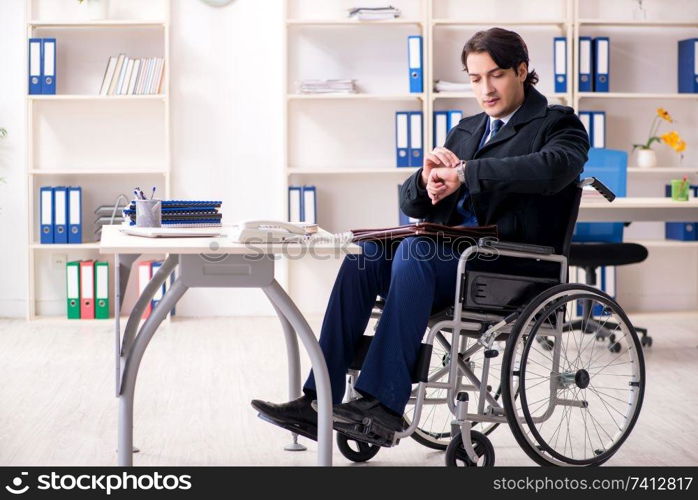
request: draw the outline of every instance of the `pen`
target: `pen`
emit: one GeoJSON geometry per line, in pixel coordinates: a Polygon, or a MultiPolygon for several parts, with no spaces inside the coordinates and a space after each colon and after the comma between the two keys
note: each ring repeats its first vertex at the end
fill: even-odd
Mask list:
{"type": "Polygon", "coordinates": [[[152,191],[150,199],[152,200],[155,192],[156,191],[156,187],[154,185],[152,188],[152,191]]]}

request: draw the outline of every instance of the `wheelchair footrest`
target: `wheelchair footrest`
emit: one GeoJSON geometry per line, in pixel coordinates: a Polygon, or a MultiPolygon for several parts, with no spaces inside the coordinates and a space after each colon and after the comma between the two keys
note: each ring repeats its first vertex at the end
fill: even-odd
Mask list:
{"type": "Polygon", "coordinates": [[[386,428],[377,423],[373,422],[370,418],[365,418],[363,423],[341,423],[335,422],[334,429],[352,439],[383,447],[391,447],[399,444],[399,439],[394,440],[395,431],[386,428]]]}

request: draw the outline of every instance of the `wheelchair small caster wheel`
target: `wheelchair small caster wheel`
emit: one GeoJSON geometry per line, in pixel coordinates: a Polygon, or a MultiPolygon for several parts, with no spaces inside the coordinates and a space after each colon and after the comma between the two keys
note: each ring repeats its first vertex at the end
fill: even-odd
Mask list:
{"type": "Polygon", "coordinates": [[[651,347],[652,345],[652,338],[646,336],[641,339],[641,345],[644,347],[651,347]]]}
{"type": "Polygon", "coordinates": [[[614,343],[609,344],[608,348],[610,352],[615,353],[619,353],[621,349],[621,345],[617,342],[612,342],[614,343]]]}
{"type": "Polygon", "coordinates": [[[379,452],[381,447],[376,445],[371,444],[360,441],[354,440],[343,434],[337,432],[336,439],[338,448],[344,457],[354,462],[364,462],[369,460],[375,456],[379,452]]]}
{"type": "Polygon", "coordinates": [[[480,466],[485,467],[494,466],[495,460],[495,450],[490,440],[482,433],[475,431],[471,431],[471,437],[474,449],[479,458],[477,463],[473,463],[465,451],[462,439],[462,434],[459,434],[451,440],[446,450],[445,459],[446,466],[456,467],[461,466],[469,467],[480,466]]]}

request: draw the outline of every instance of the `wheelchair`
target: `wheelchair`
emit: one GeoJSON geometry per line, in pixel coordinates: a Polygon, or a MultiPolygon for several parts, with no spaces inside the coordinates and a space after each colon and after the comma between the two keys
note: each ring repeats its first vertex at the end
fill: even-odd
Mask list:
{"type": "MultiPolygon", "coordinates": [[[[590,185],[611,201],[616,197],[600,181],[590,177],[578,183],[561,255],[551,247],[482,239],[461,254],[458,265],[454,305],[431,316],[413,376],[413,389],[404,416],[404,431],[392,432],[365,418],[363,423],[346,425],[337,435],[338,450],[347,458],[358,463],[372,459],[382,447],[392,447],[408,436],[427,447],[444,451],[447,466],[494,466],[496,453],[488,436],[499,426],[506,423],[524,452],[540,466],[600,466],[614,455],[632,431],[641,410],[645,384],[644,360],[639,336],[622,308],[608,294],[585,284],[567,283],[567,257],[583,186],[590,185]],[[467,270],[474,259],[490,260],[501,257],[559,264],[559,276],[549,277],[496,273],[496,266],[489,270],[467,270]],[[600,345],[598,331],[614,335],[610,348],[600,345]]],[[[353,387],[372,337],[365,335],[357,350],[357,357],[348,372],[345,401],[360,397],[353,387]]],[[[378,300],[371,317],[379,321],[383,303],[378,300]]]]}

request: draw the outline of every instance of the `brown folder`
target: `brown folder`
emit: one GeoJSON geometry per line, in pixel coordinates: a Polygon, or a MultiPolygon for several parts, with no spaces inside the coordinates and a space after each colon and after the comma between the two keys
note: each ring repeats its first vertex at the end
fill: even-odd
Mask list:
{"type": "Polygon", "coordinates": [[[464,238],[469,238],[475,241],[484,237],[498,237],[496,225],[470,227],[462,226],[448,226],[434,223],[424,222],[418,222],[418,223],[388,228],[368,229],[356,229],[351,231],[353,237],[352,242],[369,241],[390,241],[404,238],[410,236],[429,236],[443,239],[447,241],[457,241],[464,238]]]}

